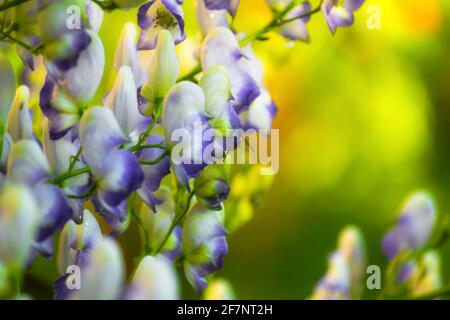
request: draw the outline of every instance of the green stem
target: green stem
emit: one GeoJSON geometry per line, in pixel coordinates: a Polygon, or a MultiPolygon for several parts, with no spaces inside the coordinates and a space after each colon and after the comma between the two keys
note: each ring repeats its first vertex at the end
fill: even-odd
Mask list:
{"type": "Polygon", "coordinates": [[[201,72],[202,70],[200,63],[193,68],[193,69],[183,76],[182,76],[176,81],[179,82],[191,80],[193,80],[195,76],[201,72]]]}
{"type": "Polygon", "coordinates": [[[76,163],[78,161],[82,151],[82,147],[80,146],[76,154],[76,155],[71,157],[69,167],[68,172],[71,172],[73,170],[76,163]]]}
{"type": "Polygon", "coordinates": [[[311,16],[320,11],[322,6],[323,0],[321,0],[316,8],[307,13],[301,15],[286,19],[280,21],[278,25],[277,23],[277,27],[282,25],[293,21],[311,16]]]}
{"type": "Polygon", "coordinates": [[[163,102],[164,101],[160,101],[159,103],[158,101],[156,108],[157,112],[156,113],[153,117],[152,121],[147,129],[144,133],[140,135],[139,139],[135,146],[131,147],[129,150],[132,152],[138,151],[144,143],[156,125],[159,119],[160,115],[160,107],[163,102]]]}
{"type": "Polygon", "coordinates": [[[0,12],[14,7],[26,2],[28,2],[31,0],[13,0],[15,1],[10,1],[5,3],[1,5],[0,6],[0,12]]]}
{"type": "Polygon", "coordinates": [[[144,249],[143,247],[144,252],[143,252],[142,256],[145,256],[151,252],[150,244],[149,233],[148,229],[144,222],[143,222],[141,218],[136,212],[134,208],[132,208],[131,207],[130,212],[133,218],[135,218],[138,224],[142,230],[144,235],[144,249]]]}
{"type": "Polygon", "coordinates": [[[84,199],[88,198],[93,195],[96,189],[96,184],[94,183],[89,190],[85,193],[81,195],[67,195],[68,198],[75,199],[84,199]]]}
{"type": "Polygon", "coordinates": [[[9,41],[17,44],[30,51],[34,50],[33,49],[33,47],[27,44],[19,39],[16,38],[11,35],[10,32],[5,32],[1,30],[0,31],[0,35],[2,35],[3,39],[5,39],[9,40],[9,41]]]}
{"type": "Polygon", "coordinates": [[[142,165],[147,165],[149,166],[157,164],[160,162],[170,153],[169,150],[165,150],[160,156],[153,160],[149,161],[140,161],[138,162],[142,165]]]}
{"type": "Polygon", "coordinates": [[[174,229],[182,220],[189,210],[190,208],[191,201],[194,195],[194,191],[192,191],[189,195],[187,201],[186,206],[182,212],[174,218],[169,229],[158,248],[157,249],[154,253],[154,255],[158,254],[161,251],[168,240],[174,229]]]}
{"type": "Polygon", "coordinates": [[[263,36],[274,28],[279,27],[286,23],[291,22],[298,19],[310,16],[320,11],[322,4],[323,0],[321,0],[316,8],[305,14],[295,17],[284,20],[283,19],[292,9],[300,3],[294,0],[289,3],[284,9],[275,14],[272,20],[265,26],[252,34],[249,35],[240,41],[240,45],[244,46],[259,38],[263,36]]]}
{"type": "Polygon", "coordinates": [[[153,144],[149,145],[143,145],[139,146],[137,145],[131,148],[130,149],[131,152],[133,152],[145,149],[161,149],[165,150],[167,148],[164,145],[160,144],[153,144]]]}
{"type": "Polygon", "coordinates": [[[69,172],[67,172],[54,179],[52,179],[48,182],[55,184],[60,185],[66,180],[79,175],[90,173],[90,168],[88,167],[83,167],[69,172]]]}

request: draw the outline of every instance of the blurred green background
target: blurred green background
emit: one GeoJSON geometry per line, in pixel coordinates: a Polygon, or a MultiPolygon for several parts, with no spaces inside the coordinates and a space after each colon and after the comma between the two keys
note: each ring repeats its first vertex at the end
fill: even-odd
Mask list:
{"type": "MultiPolygon", "coordinates": [[[[356,12],[356,22],[353,27],[340,29],[332,37],[321,14],[314,16],[308,26],[312,40],[310,44],[290,43],[274,32],[270,40],[253,44],[256,54],[263,60],[266,70],[266,84],[280,110],[273,126],[280,129],[280,170],[263,202],[256,209],[254,219],[229,238],[230,249],[223,268],[217,275],[229,279],[240,299],[302,299],[307,297],[327,268],[327,255],[334,249],[339,229],[348,224],[357,224],[365,234],[370,264],[378,264],[383,270],[386,265],[380,250],[380,242],[387,229],[395,222],[398,206],[408,193],[419,188],[426,188],[434,194],[439,211],[450,213],[450,25],[446,22],[450,15],[450,2],[446,0],[366,0],[364,6],[356,12]],[[371,30],[367,27],[368,9],[372,4],[381,8],[381,30],[371,30]]],[[[136,20],[136,11],[107,13],[100,34],[106,47],[107,70],[97,97],[98,104],[111,86],[115,73],[111,68],[117,41],[124,23],[136,20]]],[[[238,31],[252,33],[272,17],[263,0],[242,0],[235,25],[238,31]]],[[[188,40],[179,47],[183,74],[195,64],[195,49],[199,40],[192,0],[185,0],[188,40]]],[[[53,265],[40,258],[33,267],[27,286],[38,296],[46,293],[56,276],[53,265]]],[[[139,250],[136,225],[136,232],[129,232],[121,241],[127,257],[132,257],[139,250]]],[[[448,243],[444,248],[444,280],[450,281],[450,247],[448,243]]],[[[192,290],[184,284],[183,297],[194,297],[192,290]]],[[[366,292],[364,298],[374,298],[378,292],[366,292]]]]}

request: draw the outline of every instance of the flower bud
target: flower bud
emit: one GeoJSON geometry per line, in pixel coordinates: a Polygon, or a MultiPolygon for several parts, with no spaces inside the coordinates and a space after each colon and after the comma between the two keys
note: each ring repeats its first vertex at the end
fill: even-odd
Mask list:
{"type": "Polygon", "coordinates": [[[20,86],[17,90],[8,118],[8,132],[13,141],[18,141],[24,139],[32,139],[33,135],[32,124],[31,111],[28,106],[28,103],[30,92],[27,86],[20,86]]]}
{"type": "Polygon", "coordinates": [[[200,202],[209,208],[215,210],[220,210],[222,206],[222,202],[228,197],[230,190],[229,183],[229,179],[231,167],[229,164],[211,164],[201,171],[200,176],[195,179],[194,186],[195,195],[200,202]]]}
{"type": "Polygon", "coordinates": [[[50,171],[48,162],[38,144],[32,140],[20,140],[13,145],[10,151],[8,162],[8,168],[7,173],[8,177],[12,182],[26,185],[33,186],[48,179],[50,171]]]}
{"type": "Polygon", "coordinates": [[[158,112],[160,111],[154,108],[160,108],[163,100],[170,88],[175,84],[178,77],[180,67],[178,58],[176,54],[175,45],[171,33],[166,30],[161,30],[159,33],[157,44],[150,66],[147,81],[142,88],[141,95],[148,100],[148,104],[143,111],[145,115],[151,115],[154,111],[158,112]]]}
{"type": "Polygon", "coordinates": [[[102,8],[96,3],[91,0],[86,0],[86,14],[88,22],[90,29],[96,33],[98,33],[102,25],[104,13],[102,8]]]}
{"type": "Polygon", "coordinates": [[[316,287],[311,299],[316,300],[348,300],[350,297],[350,272],[348,263],[344,256],[338,251],[336,251],[330,256],[329,261],[328,269],[324,277],[320,281],[316,287]]]}
{"type": "Polygon", "coordinates": [[[338,246],[337,250],[342,254],[347,261],[350,269],[351,290],[352,298],[355,299],[359,299],[362,291],[363,277],[365,275],[366,265],[366,258],[364,238],[361,231],[355,226],[348,226],[341,231],[338,240],[338,246]]]}
{"type": "Polygon", "coordinates": [[[149,256],[144,257],[138,266],[132,280],[130,285],[125,294],[125,298],[129,300],[174,300],[179,298],[179,287],[176,273],[170,261],[165,257],[161,255],[155,256],[157,257],[149,256]]]}
{"type": "Polygon", "coordinates": [[[72,221],[68,222],[61,233],[58,251],[58,269],[61,274],[65,273],[69,265],[83,265],[93,247],[102,239],[102,235],[100,227],[96,219],[89,210],[84,210],[82,224],[77,224],[72,221]]]}
{"type": "Polygon", "coordinates": [[[123,28],[115,54],[114,67],[118,70],[123,66],[129,66],[131,69],[135,78],[137,87],[139,88],[146,82],[147,77],[140,64],[140,58],[138,52],[136,48],[136,41],[137,31],[136,26],[132,23],[126,23],[123,28]]]}
{"type": "Polygon", "coordinates": [[[129,135],[137,129],[139,121],[142,119],[142,115],[139,113],[137,95],[137,90],[135,80],[131,68],[127,66],[124,66],[120,68],[112,90],[107,97],[104,105],[112,110],[120,126],[126,135],[129,135]]]}
{"type": "Polygon", "coordinates": [[[401,250],[416,250],[426,245],[432,235],[437,217],[435,205],[433,198],[427,192],[416,192],[407,198],[405,203],[400,210],[400,214],[395,227],[390,230],[383,240],[382,245],[383,252],[388,260],[392,260],[401,250]]]}

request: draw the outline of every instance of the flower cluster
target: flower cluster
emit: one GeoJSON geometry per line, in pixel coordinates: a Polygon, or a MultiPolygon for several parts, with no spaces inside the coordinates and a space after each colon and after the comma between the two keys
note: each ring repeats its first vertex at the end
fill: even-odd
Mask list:
{"type": "MultiPolygon", "coordinates": [[[[400,212],[396,225],[385,235],[381,246],[388,263],[384,277],[384,282],[375,283],[375,289],[381,289],[380,298],[437,298],[447,293],[446,291],[440,292],[443,288],[441,266],[441,259],[438,247],[443,243],[447,236],[448,229],[445,218],[437,214],[435,202],[428,192],[419,191],[409,195],[401,207],[400,212]]],[[[316,299],[360,299],[364,282],[363,277],[366,273],[367,263],[365,255],[365,246],[362,234],[358,228],[352,226],[344,229],[339,237],[338,248],[330,257],[329,266],[326,274],[319,282],[311,298],[316,299]]]]}
{"type": "MultiPolygon", "coordinates": [[[[322,9],[332,32],[339,26],[349,26],[353,20],[353,13],[364,1],[320,1],[315,9],[306,1],[267,1],[274,13],[273,21],[260,30],[243,38],[234,31],[230,22],[238,12],[239,0],[196,0],[196,7],[202,38],[198,51],[198,65],[188,75],[180,77],[180,60],[175,49],[186,37],[182,0],[122,0],[104,1],[82,0],[47,0],[0,3],[1,23],[0,41],[13,44],[26,67],[22,79],[38,68],[45,69],[41,87],[27,80],[16,89],[16,76],[8,59],[0,55],[0,153],[0,297],[17,298],[17,288],[26,267],[31,265],[37,254],[50,258],[54,253],[53,238],[59,232],[57,255],[60,278],[55,281],[55,299],[178,299],[180,295],[175,263],[183,265],[185,276],[194,289],[206,298],[233,298],[234,294],[226,280],[212,279],[212,273],[221,268],[228,250],[227,235],[248,220],[257,196],[262,196],[272,179],[255,176],[247,166],[232,180],[231,164],[225,162],[244,139],[229,135],[230,130],[256,129],[269,133],[277,110],[263,80],[263,69],[250,44],[274,29],[289,40],[310,40],[306,26],[311,16],[322,9]],[[105,11],[137,8],[137,26],[131,22],[124,25],[115,54],[114,65],[115,80],[109,92],[98,92],[105,72],[105,50],[99,33],[105,11]],[[130,283],[125,282],[124,259],[116,238],[126,231],[132,221],[139,225],[142,237],[142,250],[130,283]],[[240,180],[251,174],[254,186],[239,189],[240,180]],[[30,112],[31,96],[37,96],[40,109],[30,112]],[[100,216],[109,230],[106,234],[100,229],[100,216]],[[101,106],[91,102],[100,94],[103,98],[101,106]],[[213,132],[209,140],[201,139],[206,132],[213,132]],[[144,55],[141,51],[151,51],[151,57],[144,55]]],[[[361,270],[357,268],[363,256],[358,247],[358,233],[352,228],[343,237],[339,251],[333,261],[353,265],[350,276],[352,283],[360,278],[361,270]]],[[[333,284],[326,280],[319,286],[324,293],[333,284]]],[[[349,295],[348,282],[342,284],[345,294],[349,295]]]]}

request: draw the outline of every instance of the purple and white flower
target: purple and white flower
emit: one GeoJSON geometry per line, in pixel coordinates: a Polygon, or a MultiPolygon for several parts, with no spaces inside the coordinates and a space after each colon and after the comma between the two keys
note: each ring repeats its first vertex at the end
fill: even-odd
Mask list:
{"type": "Polygon", "coordinates": [[[311,299],[316,300],[346,300],[350,299],[351,282],[350,273],[348,262],[341,252],[335,251],[329,258],[329,262],[328,269],[324,277],[320,281],[316,287],[311,299]]]}
{"type": "Polygon", "coordinates": [[[105,107],[110,108],[112,111],[123,132],[129,137],[133,139],[138,137],[140,133],[141,124],[147,121],[145,117],[140,114],[138,104],[138,95],[134,76],[131,68],[127,66],[124,66],[120,68],[114,84],[113,88],[106,98],[104,103],[105,107]]]}
{"type": "Polygon", "coordinates": [[[86,105],[93,97],[102,79],[105,63],[105,57],[103,45],[99,37],[94,33],[90,31],[91,41],[87,48],[81,52],[76,66],[71,68],[65,72],[61,72],[58,68],[51,64],[47,65],[48,73],[45,84],[40,93],[40,103],[41,109],[45,116],[49,118],[50,130],[52,139],[59,139],[69,132],[71,128],[77,124],[80,118],[80,110],[87,107],[86,105]]]}
{"type": "Polygon", "coordinates": [[[209,118],[205,109],[205,97],[201,88],[197,85],[191,82],[184,81],[176,84],[168,93],[164,103],[164,112],[162,118],[162,125],[164,129],[166,139],[172,151],[171,156],[174,172],[178,180],[189,190],[189,179],[197,177],[202,169],[206,166],[205,149],[210,147],[213,143],[214,137],[209,141],[205,137],[205,132],[210,131],[211,127],[208,123],[209,118]]]}
{"type": "Polygon", "coordinates": [[[109,223],[114,224],[118,222],[123,222],[126,218],[126,214],[121,207],[130,194],[136,190],[141,186],[144,176],[137,159],[130,151],[118,148],[123,144],[129,142],[129,138],[124,133],[120,127],[111,110],[107,108],[95,107],[87,110],[83,115],[80,125],[80,138],[83,151],[83,158],[90,169],[97,186],[96,201],[97,207],[101,212],[109,223]]]}
{"type": "Polygon", "coordinates": [[[61,233],[58,250],[58,269],[61,274],[64,274],[70,265],[84,265],[85,261],[96,244],[103,238],[100,227],[96,219],[89,210],[84,210],[83,216],[83,220],[81,224],[77,224],[70,220],[64,227],[61,233]]]}
{"type": "Polygon", "coordinates": [[[184,29],[184,15],[181,4],[183,2],[179,0],[152,0],[140,7],[138,14],[138,24],[141,29],[141,32],[138,44],[138,48],[141,50],[151,50],[155,48],[158,40],[159,35],[161,30],[168,30],[177,44],[183,41],[186,37],[184,29]]]}
{"type": "Polygon", "coordinates": [[[401,209],[397,223],[385,236],[382,243],[382,250],[388,260],[392,259],[399,253],[404,250],[416,250],[426,245],[432,235],[437,218],[436,207],[433,199],[428,193],[422,192],[417,192],[408,197],[401,209]]]}
{"type": "Polygon", "coordinates": [[[208,70],[211,66],[221,65],[225,67],[229,72],[231,83],[231,93],[236,102],[236,108],[239,110],[248,107],[252,101],[256,99],[260,94],[260,88],[256,80],[243,68],[238,64],[241,60],[246,59],[234,34],[229,29],[222,27],[218,27],[211,31],[206,38],[201,49],[201,64],[203,70],[208,70]]]}
{"type": "Polygon", "coordinates": [[[58,187],[46,183],[50,176],[50,170],[48,162],[43,153],[39,145],[33,140],[22,140],[15,143],[11,148],[9,157],[7,174],[8,178],[12,183],[24,185],[31,188],[33,196],[40,201],[36,204],[40,217],[39,229],[35,240],[39,243],[43,242],[53,235],[57,231],[62,229],[64,225],[72,216],[72,211],[63,192],[58,187]]]}
{"type": "Polygon", "coordinates": [[[203,36],[205,36],[212,30],[217,27],[224,27],[228,28],[229,24],[227,15],[227,11],[225,9],[219,10],[214,10],[208,9],[205,5],[205,0],[195,0],[196,12],[197,19],[203,36]]]}
{"type": "Polygon", "coordinates": [[[152,58],[148,72],[148,79],[142,88],[140,93],[146,100],[148,104],[141,105],[141,112],[146,115],[150,116],[155,114],[159,114],[161,109],[162,103],[167,93],[176,82],[178,77],[180,66],[178,58],[176,54],[175,45],[171,33],[166,30],[161,30],[158,37],[156,49],[152,58]]]}
{"type": "Polygon", "coordinates": [[[56,299],[87,300],[109,300],[118,299],[121,293],[124,274],[124,264],[122,254],[118,245],[114,240],[107,238],[103,238],[96,242],[81,265],[79,263],[81,280],[80,283],[80,289],[69,290],[66,283],[70,281],[70,274],[63,275],[55,284],[56,299]]]}
{"type": "Polygon", "coordinates": [[[212,211],[197,203],[187,215],[183,225],[182,248],[182,253],[185,258],[183,263],[186,277],[191,284],[197,291],[202,292],[208,285],[206,280],[206,276],[221,268],[225,257],[228,251],[228,246],[226,240],[226,232],[224,228],[224,210],[212,211]]]}
{"type": "Polygon", "coordinates": [[[239,5],[240,0],[203,0],[206,8],[210,10],[226,10],[233,16],[236,14],[238,5],[239,5]]]}
{"type": "Polygon", "coordinates": [[[354,22],[354,16],[353,12],[362,6],[365,0],[325,0],[322,6],[322,11],[324,15],[326,21],[330,30],[334,34],[338,27],[351,26],[354,22]]]}

